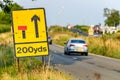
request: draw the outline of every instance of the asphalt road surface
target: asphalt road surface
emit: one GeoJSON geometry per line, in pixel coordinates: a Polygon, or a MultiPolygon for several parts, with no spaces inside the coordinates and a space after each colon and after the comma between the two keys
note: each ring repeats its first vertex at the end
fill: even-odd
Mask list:
{"type": "Polygon", "coordinates": [[[65,72],[69,74],[75,78],[75,80],[120,80],[120,60],[110,58],[106,57],[99,56],[90,54],[87,56],[82,56],[78,54],[65,55],[63,54],[64,52],[64,48],[60,46],[54,44],[49,46],[50,50],[50,61],[52,65],[57,65],[57,67],[56,68],[64,71],[65,72]]]}

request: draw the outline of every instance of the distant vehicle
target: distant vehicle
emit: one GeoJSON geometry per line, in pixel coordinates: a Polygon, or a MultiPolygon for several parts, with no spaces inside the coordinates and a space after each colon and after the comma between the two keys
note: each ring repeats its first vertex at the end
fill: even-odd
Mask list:
{"type": "Polygon", "coordinates": [[[99,25],[95,25],[93,28],[94,30],[94,34],[101,34],[102,33],[99,25]]]}
{"type": "Polygon", "coordinates": [[[52,44],[52,40],[51,36],[48,36],[48,43],[51,44],[52,44]]]}
{"type": "Polygon", "coordinates": [[[70,53],[80,53],[82,55],[88,56],[88,46],[85,41],[85,40],[77,38],[71,38],[70,41],[69,39],[67,43],[65,43],[64,52],[64,54],[70,55],[70,53]]]}

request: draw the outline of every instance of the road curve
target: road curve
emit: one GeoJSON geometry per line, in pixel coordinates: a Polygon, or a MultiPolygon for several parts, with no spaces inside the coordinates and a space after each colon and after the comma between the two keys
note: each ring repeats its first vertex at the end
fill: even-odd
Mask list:
{"type": "Polygon", "coordinates": [[[49,46],[50,50],[50,60],[52,65],[60,65],[56,68],[63,70],[63,71],[68,73],[75,77],[75,80],[120,80],[120,60],[104,57],[102,57],[94,55],[89,54],[88,56],[82,56],[77,54],[65,55],[63,54],[64,50],[64,48],[60,46],[56,45],[53,45],[55,44],[49,46]]]}

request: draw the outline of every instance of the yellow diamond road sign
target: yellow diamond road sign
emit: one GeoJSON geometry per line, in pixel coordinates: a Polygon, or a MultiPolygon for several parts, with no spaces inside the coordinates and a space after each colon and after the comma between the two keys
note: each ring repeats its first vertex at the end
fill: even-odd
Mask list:
{"type": "Polygon", "coordinates": [[[16,57],[22,57],[33,56],[37,56],[48,55],[49,51],[47,38],[47,29],[46,25],[45,12],[44,8],[38,8],[36,9],[30,9],[22,10],[14,11],[12,12],[13,24],[13,35],[15,50],[16,57]]]}

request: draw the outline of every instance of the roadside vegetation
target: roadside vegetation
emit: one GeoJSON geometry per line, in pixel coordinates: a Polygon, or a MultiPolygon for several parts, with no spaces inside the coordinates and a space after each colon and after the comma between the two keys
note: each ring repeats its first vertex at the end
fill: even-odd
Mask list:
{"type": "MultiPolygon", "coordinates": [[[[0,80],[74,80],[72,77],[60,71],[53,66],[54,67],[50,67],[49,65],[45,67],[41,61],[40,59],[31,57],[27,58],[20,58],[20,64],[19,62],[20,70],[21,71],[18,71],[18,67],[17,60],[14,55],[13,46],[12,34],[10,33],[12,20],[11,13],[14,10],[23,9],[23,7],[22,7],[16,3],[10,0],[3,0],[2,4],[0,1],[0,9],[1,7],[0,14],[0,80]]],[[[48,32],[51,37],[52,35],[53,41],[54,43],[60,45],[64,46],[64,44],[69,38],[76,37],[82,38],[86,40],[88,44],[89,50],[90,53],[97,54],[114,58],[120,59],[120,48],[119,50],[120,44],[120,38],[119,33],[111,35],[107,34],[100,37],[92,37],[94,36],[86,37],[82,36],[77,33],[73,33],[66,28],[67,27],[63,27],[56,25],[54,26],[50,26],[48,32]]],[[[119,16],[118,11],[114,11],[107,9],[105,9],[105,13],[106,11],[110,11],[114,12],[110,14],[105,14],[105,17],[107,17],[106,21],[106,24],[110,25],[114,26],[113,25],[117,26],[119,24],[119,20],[115,21],[116,20],[116,16],[115,19],[115,20],[113,20],[114,18],[110,18],[114,16],[113,14],[119,16]],[[110,15],[109,17],[107,16],[110,15]],[[116,23],[114,22],[118,22],[116,23]]],[[[77,25],[74,27],[78,28],[87,33],[88,31],[88,27],[86,26],[81,26],[77,25]]],[[[118,16],[117,18],[119,18],[118,16]]]]}
{"type": "Polygon", "coordinates": [[[6,32],[8,33],[1,33],[0,36],[0,80],[74,80],[70,75],[66,74],[65,73],[60,71],[60,70],[56,68],[57,66],[50,67],[50,65],[48,65],[45,67],[42,62],[41,59],[33,57],[20,58],[19,67],[20,65],[20,71],[18,71],[18,67],[17,58],[15,58],[15,56],[13,46],[12,36],[10,32],[6,32]]]}
{"type": "Polygon", "coordinates": [[[10,24],[0,24],[0,33],[8,32],[12,29],[11,28],[10,24]]]}
{"type": "Polygon", "coordinates": [[[22,7],[16,3],[10,0],[2,0],[4,1],[0,1],[0,9],[1,7],[0,14],[0,80],[74,80],[71,76],[64,73],[60,71],[58,70],[60,69],[55,69],[56,66],[50,67],[50,65],[45,66],[44,67],[42,62],[41,59],[32,57],[24,58],[20,58],[20,62],[19,65],[20,69],[18,68],[17,57],[16,59],[13,49],[14,51],[13,46],[13,44],[12,35],[10,31],[11,31],[12,19],[11,13],[14,9],[15,10],[23,9],[23,7],[22,7]]]}
{"type": "Polygon", "coordinates": [[[81,25],[75,25],[74,28],[81,30],[86,33],[88,33],[89,27],[91,26],[81,25]]]}
{"type": "Polygon", "coordinates": [[[88,36],[89,37],[82,36],[76,33],[73,33],[66,28],[64,27],[56,26],[52,27],[54,26],[50,27],[49,28],[49,35],[51,35],[55,44],[60,44],[58,45],[64,46],[64,43],[68,41],[69,39],[73,37],[77,37],[85,39],[88,45],[89,49],[89,53],[96,54],[109,57],[114,58],[120,59],[120,54],[119,54],[120,52],[120,48],[119,50],[120,46],[120,39],[119,41],[120,37],[120,33],[119,32],[115,34],[109,34],[101,35],[100,37],[88,36]],[[56,30],[55,32],[53,31],[58,29],[58,32],[56,30]]]}
{"type": "Polygon", "coordinates": [[[17,67],[18,65],[16,63],[16,58],[14,56],[13,51],[13,47],[7,46],[5,47],[1,47],[0,50],[1,51],[0,54],[0,65],[1,63],[0,68],[0,80],[73,80],[73,78],[72,78],[68,75],[58,70],[55,70],[53,66],[53,68],[51,67],[50,69],[50,66],[44,67],[41,61],[42,60],[40,60],[36,58],[24,58],[20,59],[20,72],[18,71],[18,67],[17,67]]]}

